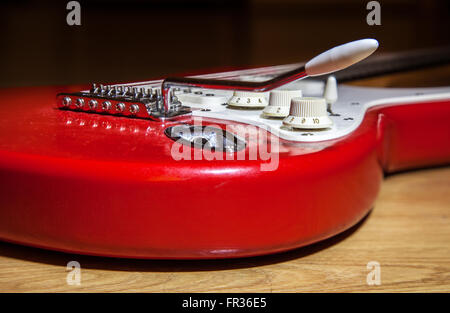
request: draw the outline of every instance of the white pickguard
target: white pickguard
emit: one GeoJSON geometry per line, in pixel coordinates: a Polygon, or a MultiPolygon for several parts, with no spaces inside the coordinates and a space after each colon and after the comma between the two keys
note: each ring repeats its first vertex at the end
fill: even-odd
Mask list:
{"type": "MultiPolygon", "coordinates": [[[[329,116],[333,121],[333,126],[329,129],[317,131],[305,130],[292,130],[282,126],[282,119],[266,118],[262,116],[262,110],[253,110],[233,109],[221,104],[206,101],[201,105],[190,102],[183,102],[183,104],[193,108],[193,116],[212,118],[245,123],[258,126],[274,134],[283,139],[298,142],[313,142],[334,139],[348,134],[355,130],[361,123],[367,110],[372,107],[387,105],[404,105],[414,103],[450,99],[450,87],[434,88],[420,88],[416,89],[404,88],[373,88],[357,87],[341,85],[338,88],[339,97],[337,102],[333,104],[332,109],[335,114],[339,114],[339,116],[329,116]],[[208,109],[211,111],[204,111],[208,109]]],[[[223,91],[216,91],[210,90],[206,92],[213,93],[218,92],[220,100],[226,97],[223,91]]],[[[307,96],[321,96],[321,94],[310,94],[303,92],[307,96]]],[[[296,83],[292,83],[290,87],[294,87],[296,83]]],[[[231,98],[231,92],[227,94],[231,98]]]]}

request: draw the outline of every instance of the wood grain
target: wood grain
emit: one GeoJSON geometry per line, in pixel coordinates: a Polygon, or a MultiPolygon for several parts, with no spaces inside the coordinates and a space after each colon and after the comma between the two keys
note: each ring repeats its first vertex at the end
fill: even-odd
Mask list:
{"type": "Polygon", "coordinates": [[[445,167],[398,174],[387,177],[384,182],[380,194],[372,212],[359,224],[342,234],[314,245],[275,255],[245,259],[210,261],[162,261],[113,259],[65,254],[24,247],[0,242],[0,292],[7,292],[377,292],[388,291],[411,292],[450,292],[450,167],[445,167]],[[81,264],[81,286],[69,286],[66,282],[66,264],[74,259],[81,264]],[[381,269],[381,286],[368,286],[365,279],[369,271],[366,266],[369,261],[379,261],[381,269]]]}

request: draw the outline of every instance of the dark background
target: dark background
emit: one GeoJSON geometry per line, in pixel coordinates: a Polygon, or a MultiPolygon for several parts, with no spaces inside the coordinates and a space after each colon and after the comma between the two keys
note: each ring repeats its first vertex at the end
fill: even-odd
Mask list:
{"type": "Polygon", "coordinates": [[[450,44],[450,0],[380,0],[382,26],[369,26],[366,22],[366,4],[370,1],[352,0],[259,0],[189,1],[175,0],[141,1],[135,0],[121,1],[81,0],[81,26],[68,26],[66,22],[66,5],[69,1],[16,0],[0,2],[0,35],[1,40],[0,61],[0,87],[97,82],[136,81],[176,73],[226,66],[272,65],[303,61],[316,54],[335,45],[362,38],[371,37],[378,39],[381,45],[379,51],[388,52],[450,44]]]}

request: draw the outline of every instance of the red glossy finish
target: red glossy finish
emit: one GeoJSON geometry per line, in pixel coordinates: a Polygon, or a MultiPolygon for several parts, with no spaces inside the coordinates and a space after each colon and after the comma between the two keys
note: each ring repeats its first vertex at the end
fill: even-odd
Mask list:
{"type": "Polygon", "coordinates": [[[448,164],[450,160],[450,101],[445,101],[386,107],[380,110],[385,119],[387,130],[384,137],[385,143],[384,169],[388,172],[392,172],[423,167],[440,164],[448,164]]]}
{"type": "MultiPolygon", "coordinates": [[[[68,88],[47,87],[0,90],[0,239],[12,242],[68,252],[107,256],[141,258],[219,258],[258,255],[295,248],[328,238],[354,225],[372,208],[385,170],[390,171],[448,163],[450,159],[450,103],[446,101],[376,108],[367,113],[361,126],[354,132],[340,139],[317,143],[280,143],[279,167],[274,171],[260,171],[262,160],[206,160],[174,161],[170,152],[173,142],[162,133],[165,128],[180,121],[192,123],[190,118],[164,123],[153,121],[57,110],[54,103],[57,92],[82,90],[86,86],[75,86],[68,88]]],[[[257,142],[249,142],[249,148],[257,142]]]]}

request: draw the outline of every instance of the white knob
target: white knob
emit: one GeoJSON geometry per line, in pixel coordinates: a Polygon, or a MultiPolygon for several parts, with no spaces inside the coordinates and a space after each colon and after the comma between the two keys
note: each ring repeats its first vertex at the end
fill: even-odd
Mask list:
{"type": "Polygon", "coordinates": [[[326,102],[324,98],[306,97],[301,98],[293,98],[291,101],[289,116],[284,119],[283,122],[284,125],[294,128],[307,129],[323,129],[332,126],[332,120],[328,117],[327,110],[327,106],[326,102]]]}
{"type": "Polygon", "coordinates": [[[337,85],[336,78],[333,76],[329,76],[325,87],[324,95],[323,95],[328,106],[329,111],[331,111],[331,105],[333,104],[337,101],[338,97],[337,85]]]}
{"type": "Polygon", "coordinates": [[[285,117],[289,115],[289,111],[290,107],[291,99],[295,97],[302,97],[302,90],[295,90],[279,89],[277,90],[271,90],[269,98],[269,105],[264,108],[263,115],[270,117],[285,117]]]}
{"type": "Polygon", "coordinates": [[[232,98],[228,101],[228,105],[231,106],[243,108],[261,108],[267,106],[268,103],[264,93],[256,92],[238,91],[234,91],[232,98]]]}

